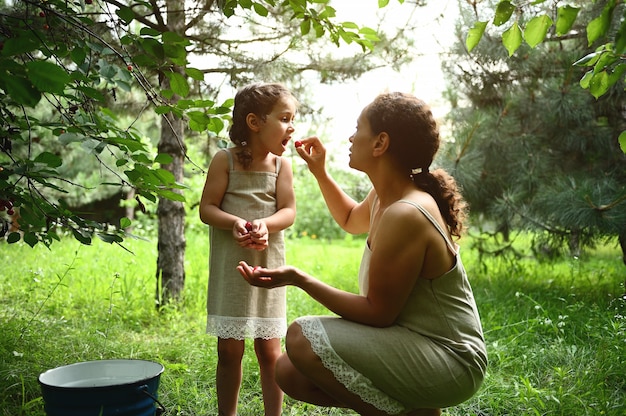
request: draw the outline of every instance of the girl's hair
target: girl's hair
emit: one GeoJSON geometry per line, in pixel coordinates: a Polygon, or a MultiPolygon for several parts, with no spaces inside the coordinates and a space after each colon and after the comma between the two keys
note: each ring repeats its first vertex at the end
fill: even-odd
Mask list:
{"type": "Polygon", "coordinates": [[[273,83],[254,83],[241,88],[237,93],[234,100],[234,105],[231,126],[229,130],[229,137],[234,144],[241,148],[236,154],[238,160],[245,168],[249,167],[252,161],[252,154],[247,145],[250,140],[250,132],[246,120],[248,114],[253,113],[263,120],[265,120],[267,116],[272,110],[275,104],[283,97],[291,97],[297,104],[297,101],[290,91],[283,84],[273,83]]]}
{"type": "Polygon", "coordinates": [[[412,95],[398,92],[380,94],[366,109],[366,114],[374,134],[386,132],[390,138],[389,153],[401,169],[405,171],[407,175],[412,177],[414,184],[428,193],[434,198],[444,219],[448,226],[450,232],[453,236],[460,237],[463,231],[467,210],[467,205],[462,196],[453,177],[443,169],[428,171],[440,144],[439,129],[428,105],[412,95]]]}

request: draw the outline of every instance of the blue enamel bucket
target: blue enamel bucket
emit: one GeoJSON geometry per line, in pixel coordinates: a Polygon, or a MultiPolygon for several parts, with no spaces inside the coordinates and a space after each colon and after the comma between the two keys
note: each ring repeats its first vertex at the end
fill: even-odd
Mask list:
{"type": "Polygon", "coordinates": [[[158,400],[158,391],[160,376],[164,369],[162,365],[151,361],[122,359],[81,362],[52,369],[40,374],[39,381],[41,387],[45,411],[48,416],[154,416],[163,412],[164,408],[158,400]]]}

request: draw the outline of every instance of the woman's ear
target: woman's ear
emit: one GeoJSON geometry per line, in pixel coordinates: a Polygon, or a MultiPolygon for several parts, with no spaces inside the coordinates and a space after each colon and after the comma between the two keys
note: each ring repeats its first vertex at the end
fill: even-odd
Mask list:
{"type": "Polygon", "coordinates": [[[258,116],[257,115],[253,113],[249,113],[246,117],[246,122],[248,127],[251,131],[258,132],[260,128],[260,120],[258,116]]]}
{"type": "Polygon", "coordinates": [[[373,153],[374,156],[380,156],[386,152],[389,147],[390,143],[390,139],[389,135],[385,132],[381,132],[376,136],[374,140],[373,153]]]}

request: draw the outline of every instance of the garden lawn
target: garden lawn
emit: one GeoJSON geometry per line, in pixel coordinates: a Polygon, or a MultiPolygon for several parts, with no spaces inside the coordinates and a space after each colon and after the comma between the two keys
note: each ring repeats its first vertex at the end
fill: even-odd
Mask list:
{"type": "MultiPolygon", "coordinates": [[[[121,358],[154,360],[164,365],[159,395],[169,415],[217,415],[215,386],[216,338],[204,334],[208,259],[208,236],[191,230],[187,235],[186,282],[182,300],[157,311],[154,300],[155,289],[156,239],[126,241],[125,249],[98,241],[88,247],[68,238],[54,244],[51,250],[41,245],[31,248],[22,244],[0,245],[0,415],[44,415],[38,375],[48,369],[80,361],[121,358]]],[[[580,259],[565,258],[542,264],[530,256],[515,258],[478,257],[472,237],[462,240],[462,255],[474,289],[484,327],[490,362],[487,378],[478,394],[466,403],[443,411],[446,416],[475,415],[597,415],[626,416],[626,303],[623,284],[626,274],[616,242],[590,252],[580,259]]],[[[287,261],[335,285],[354,292],[363,241],[356,238],[330,242],[302,238],[287,240],[287,261]]],[[[244,358],[244,374],[239,411],[240,416],[263,415],[258,368],[250,342],[244,358]]],[[[288,288],[288,320],[304,314],[329,314],[296,288],[288,288]]],[[[284,415],[354,415],[348,410],[319,408],[285,398],[284,415]]]]}

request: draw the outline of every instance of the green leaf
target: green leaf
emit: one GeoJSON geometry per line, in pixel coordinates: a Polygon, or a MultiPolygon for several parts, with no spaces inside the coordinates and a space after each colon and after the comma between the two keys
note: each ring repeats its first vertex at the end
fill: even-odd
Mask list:
{"type": "Polygon", "coordinates": [[[15,35],[4,40],[4,45],[0,52],[1,56],[13,56],[31,52],[37,49],[41,46],[41,41],[37,37],[34,31],[29,31],[25,32],[17,32],[15,35]]]}
{"type": "Polygon", "coordinates": [[[300,23],[300,32],[302,36],[306,36],[310,31],[311,26],[311,22],[310,19],[306,18],[300,23]]]}
{"type": "Polygon", "coordinates": [[[598,73],[594,73],[590,81],[589,86],[589,90],[592,95],[597,99],[603,95],[608,91],[609,86],[609,76],[606,70],[605,70],[598,73]]]}
{"type": "Polygon", "coordinates": [[[503,33],[502,38],[503,43],[505,47],[509,53],[509,57],[512,56],[522,43],[522,33],[520,27],[516,21],[512,26],[503,33]]]}
{"type": "Polygon", "coordinates": [[[524,33],[524,37],[528,45],[532,48],[536,46],[544,40],[549,29],[553,23],[552,19],[546,15],[542,15],[540,16],[536,16],[530,20],[526,26],[524,33]]]}
{"type": "Polygon", "coordinates": [[[173,92],[181,97],[187,97],[190,91],[190,87],[185,77],[180,74],[176,72],[166,72],[165,74],[170,81],[170,87],[173,92]]]}
{"type": "Polygon", "coordinates": [[[185,200],[184,196],[178,193],[172,191],[166,190],[159,190],[158,192],[159,196],[166,198],[173,201],[181,202],[185,202],[185,200]]]}
{"type": "Polygon", "coordinates": [[[66,71],[57,65],[47,61],[31,61],[26,64],[28,77],[36,88],[40,91],[56,94],[62,94],[66,86],[70,81],[70,76],[66,71]]]}
{"type": "Polygon", "coordinates": [[[132,222],[129,218],[125,217],[122,217],[120,220],[120,228],[127,228],[131,226],[132,222]]]}
{"type": "Polygon", "coordinates": [[[116,13],[125,24],[129,24],[133,19],[134,21],[135,15],[133,11],[130,7],[126,6],[120,6],[116,11],[116,13]]]}
{"type": "Polygon", "coordinates": [[[28,244],[31,248],[35,246],[38,242],[38,239],[36,235],[32,232],[26,232],[23,237],[23,241],[28,244]]]}
{"type": "Polygon", "coordinates": [[[191,78],[199,81],[203,81],[204,79],[204,73],[196,68],[186,67],[185,69],[185,73],[191,78]]]}
{"type": "Polygon", "coordinates": [[[496,26],[500,26],[507,22],[510,18],[515,10],[515,6],[511,2],[507,0],[503,0],[497,5],[496,12],[493,22],[496,26]]]}
{"type": "Polygon", "coordinates": [[[168,106],[162,105],[164,106],[157,106],[155,109],[155,113],[160,115],[169,113],[172,107],[168,106]]]}
{"type": "Polygon", "coordinates": [[[8,94],[16,103],[30,107],[35,107],[41,99],[41,92],[35,88],[30,80],[20,77],[12,77],[8,83],[7,81],[5,86],[8,94]]]}
{"type": "Polygon", "coordinates": [[[626,131],[621,131],[623,132],[619,135],[618,140],[621,149],[626,155],[626,131]]]}
{"type": "Polygon", "coordinates": [[[468,32],[466,39],[466,47],[469,53],[475,48],[481,39],[485,31],[488,22],[484,22],[476,21],[474,25],[468,32]]]}
{"type": "Polygon", "coordinates": [[[74,47],[70,53],[70,57],[71,57],[73,62],[80,66],[81,65],[83,64],[87,55],[87,50],[83,47],[74,47]]]}
{"type": "Polygon", "coordinates": [[[567,5],[558,8],[557,14],[556,29],[556,34],[560,36],[566,34],[572,27],[581,9],[567,5]]]}
{"type": "Polygon", "coordinates": [[[20,233],[16,232],[11,232],[7,237],[7,242],[10,244],[16,243],[16,242],[20,241],[21,237],[20,233]]]}
{"type": "Polygon", "coordinates": [[[141,34],[139,35],[146,36],[157,37],[161,35],[161,34],[162,33],[155,29],[146,27],[142,27],[139,33],[141,34]]]}
{"type": "Polygon", "coordinates": [[[123,242],[123,238],[120,236],[115,234],[105,233],[96,233],[97,237],[99,238],[103,241],[109,243],[119,243],[123,242]]]}
{"type": "Polygon", "coordinates": [[[172,43],[185,45],[189,45],[190,41],[176,32],[167,31],[162,33],[162,38],[164,43],[172,43]]]}
{"type": "Polygon", "coordinates": [[[170,155],[165,153],[160,153],[155,157],[154,162],[157,163],[164,164],[168,164],[172,163],[173,159],[174,158],[170,155]]]}
{"type": "Polygon", "coordinates": [[[591,80],[594,74],[592,70],[586,72],[579,82],[579,85],[584,89],[589,89],[591,80]]]}
{"type": "Polygon", "coordinates": [[[594,66],[600,57],[603,52],[604,51],[597,51],[599,52],[594,52],[587,55],[575,62],[574,62],[573,66],[594,66]]]}
{"type": "Polygon", "coordinates": [[[84,230],[71,229],[76,240],[80,242],[85,245],[90,245],[91,243],[91,236],[84,230]]]}
{"type": "Polygon", "coordinates": [[[385,7],[389,4],[389,0],[378,0],[378,7],[381,8],[385,7]]]}
{"type": "Polygon", "coordinates": [[[267,17],[269,13],[267,8],[262,5],[263,4],[258,3],[254,3],[254,5],[253,6],[256,13],[257,14],[263,17],[267,17]]]}
{"type": "Polygon", "coordinates": [[[600,16],[592,20],[587,26],[587,35],[588,45],[590,46],[592,43],[606,34],[609,28],[610,24],[611,10],[607,4],[600,16]]]}
{"type": "Polygon", "coordinates": [[[163,44],[163,50],[166,56],[169,60],[177,65],[182,66],[186,65],[187,61],[187,53],[184,45],[180,44],[168,44],[163,44]]]}
{"type": "Polygon", "coordinates": [[[359,33],[364,37],[367,39],[375,42],[380,41],[380,38],[378,34],[375,30],[368,27],[363,27],[359,29],[359,33]]]}
{"type": "Polygon", "coordinates": [[[325,31],[324,27],[319,23],[315,21],[314,20],[313,25],[317,39],[318,38],[322,37],[324,35],[325,31]]]}
{"type": "Polygon", "coordinates": [[[61,158],[49,152],[45,152],[40,153],[34,160],[35,163],[42,163],[50,167],[55,168],[61,166],[63,162],[61,158]]]}
{"type": "Polygon", "coordinates": [[[225,125],[221,118],[214,117],[212,118],[211,118],[207,126],[207,129],[217,134],[221,132],[225,125]]]}

